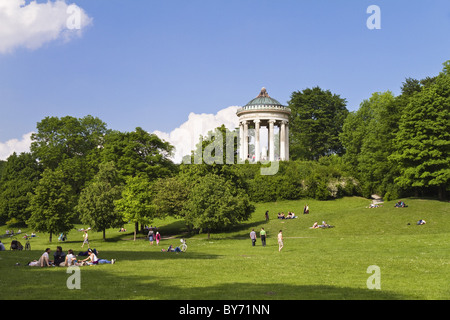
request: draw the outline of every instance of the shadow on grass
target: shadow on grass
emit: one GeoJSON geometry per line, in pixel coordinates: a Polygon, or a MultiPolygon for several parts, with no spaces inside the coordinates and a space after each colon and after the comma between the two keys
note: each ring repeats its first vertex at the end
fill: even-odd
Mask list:
{"type": "MultiPolygon", "coordinates": [[[[178,259],[191,260],[207,259],[208,260],[221,258],[221,255],[196,252],[183,252],[175,253],[177,252],[147,251],[122,251],[100,250],[98,256],[99,259],[106,259],[108,260],[115,259],[122,262],[147,261],[152,261],[165,260],[169,259],[174,260],[178,259]]],[[[29,268],[34,270],[36,269],[45,270],[48,268],[28,267],[25,265],[31,261],[39,259],[43,252],[38,250],[32,250],[28,251],[5,251],[0,258],[0,267],[7,267],[12,273],[12,268],[29,268]],[[18,262],[19,266],[15,266],[18,262]]],[[[78,252],[75,252],[79,261],[87,258],[87,256],[78,255],[78,252]]],[[[50,254],[50,260],[53,260],[53,256],[54,250],[50,254]]],[[[164,248],[165,251],[168,248],[164,248]]]]}
{"type": "MultiPolygon", "coordinates": [[[[104,259],[116,259],[119,261],[142,261],[147,260],[154,261],[172,259],[170,260],[179,259],[191,260],[206,259],[218,259],[221,255],[203,253],[195,252],[178,252],[146,251],[128,251],[130,252],[118,251],[103,250],[99,252],[98,257],[104,259]]],[[[168,250],[165,247],[164,250],[168,250]]],[[[78,258],[84,258],[79,256],[78,258]]]]}
{"type": "Polygon", "coordinates": [[[41,274],[43,270],[32,273],[35,281],[24,284],[16,285],[13,290],[2,290],[0,296],[1,300],[39,300],[43,299],[50,300],[90,300],[94,299],[111,300],[227,300],[279,300],[283,301],[304,300],[404,300],[417,299],[417,297],[410,297],[395,293],[381,290],[372,290],[361,288],[339,287],[324,284],[316,285],[297,285],[247,282],[243,283],[229,283],[211,284],[198,282],[187,286],[176,285],[176,278],[169,276],[165,279],[149,275],[144,276],[124,275],[108,272],[109,268],[115,266],[104,266],[101,270],[97,267],[81,267],[81,288],[77,290],[71,290],[67,288],[66,283],[68,277],[63,268],[57,268],[60,272],[53,272],[44,278],[41,274]]]}
{"type": "Polygon", "coordinates": [[[62,267],[44,268],[25,266],[25,263],[40,256],[41,251],[13,252],[3,252],[0,261],[0,268],[2,275],[0,282],[0,300],[39,300],[43,299],[58,300],[70,299],[85,300],[93,299],[112,300],[143,300],[148,299],[159,300],[319,300],[396,300],[417,299],[417,297],[412,297],[385,290],[371,290],[364,288],[341,287],[330,285],[326,283],[302,285],[298,284],[276,283],[266,283],[263,276],[255,274],[254,281],[250,279],[245,282],[235,282],[229,279],[221,279],[220,275],[215,276],[210,274],[200,278],[198,274],[192,275],[186,268],[185,273],[177,273],[167,269],[167,275],[156,275],[151,271],[157,261],[168,260],[178,261],[178,269],[183,261],[220,259],[221,255],[192,252],[181,253],[148,251],[112,251],[106,250],[98,255],[102,258],[109,259],[116,258],[118,262],[114,265],[105,265],[80,267],[81,273],[81,290],[71,290],[67,288],[66,282],[70,274],[66,274],[67,268],[62,267]],[[16,262],[21,262],[21,266],[15,266],[16,262]]]}

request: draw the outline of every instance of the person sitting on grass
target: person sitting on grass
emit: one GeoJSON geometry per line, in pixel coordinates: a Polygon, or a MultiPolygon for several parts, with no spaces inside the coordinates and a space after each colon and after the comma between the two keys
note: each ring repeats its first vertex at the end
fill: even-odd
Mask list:
{"type": "Polygon", "coordinates": [[[77,266],[80,264],[78,264],[76,256],[74,254],[72,249],[69,249],[65,258],[64,266],[68,267],[71,266],[77,266]]]}
{"type": "Polygon", "coordinates": [[[398,201],[395,205],[395,207],[399,208],[402,207],[402,208],[407,206],[405,204],[403,201],[398,201]]]}
{"type": "Polygon", "coordinates": [[[44,267],[48,267],[52,266],[52,261],[49,260],[49,253],[51,252],[50,248],[47,248],[43,254],[41,256],[39,260],[33,260],[26,264],[29,266],[35,266],[44,267]]]}
{"type": "Polygon", "coordinates": [[[287,219],[293,219],[298,217],[294,214],[296,213],[290,212],[288,212],[288,214],[286,218],[287,219]]]}
{"type": "Polygon", "coordinates": [[[57,266],[61,266],[64,264],[65,260],[65,258],[66,254],[62,251],[62,247],[61,246],[57,246],[57,249],[55,253],[54,254],[54,265],[57,266]]]}
{"type": "Polygon", "coordinates": [[[306,205],[304,207],[303,213],[305,214],[309,214],[309,207],[310,206],[306,205]]]}
{"type": "Polygon", "coordinates": [[[278,219],[285,219],[285,216],[283,212],[282,213],[278,213],[278,217],[277,215],[278,219]]]}

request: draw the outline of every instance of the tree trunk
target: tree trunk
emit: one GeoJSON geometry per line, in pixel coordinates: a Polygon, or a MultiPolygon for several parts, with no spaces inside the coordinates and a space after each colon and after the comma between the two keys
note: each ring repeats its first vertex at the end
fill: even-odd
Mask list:
{"type": "Polygon", "coordinates": [[[105,229],[103,229],[103,240],[105,241],[106,240],[105,229]]]}
{"type": "Polygon", "coordinates": [[[136,236],[138,231],[139,225],[139,224],[137,221],[135,224],[134,237],[134,241],[136,241],[136,236]]]}
{"type": "Polygon", "coordinates": [[[49,242],[52,242],[52,232],[50,232],[49,237],[49,242]]]}
{"type": "Polygon", "coordinates": [[[439,187],[438,185],[438,196],[439,200],[444,200],[445,198],[445,187],[444,185],[440,185],[439,187]]]}

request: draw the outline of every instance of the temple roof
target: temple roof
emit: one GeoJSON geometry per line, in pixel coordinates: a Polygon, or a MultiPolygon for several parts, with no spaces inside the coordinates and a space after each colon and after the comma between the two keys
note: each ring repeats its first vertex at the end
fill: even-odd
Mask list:
{"type": "Polygon", "coordinates": [[[250,106],[269,106],[284,107],[280,102],[275,99],[271,98],[268,94],[266,90],[267,89],[263,87],[261,90],[260,94],[245,105],[244,108],[250,106]]]}

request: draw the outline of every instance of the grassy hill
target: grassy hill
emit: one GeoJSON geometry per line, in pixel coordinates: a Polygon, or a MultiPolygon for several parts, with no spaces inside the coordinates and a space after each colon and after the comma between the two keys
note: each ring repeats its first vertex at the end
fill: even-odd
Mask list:
{"type": "MultiPolygon", "coordinates": [[[[117,259],[116,264],[81,267],[81,290],[69,290],[65,284],[69,276],[64,268],[41,268],[24,266],[28,261],[39,258],[46,247],[50,247],[53,254],[58,244],[66,251],[72,248],[76,254],[81,251],[82,233],[74,230],[69,233],[67,241],[48,243],[48,234],[40,234],[31,240],[32,251],[6,251],[0,252],[0,299],[200,299],[204,300],[249,299],[253,300],[328,299],[450,299],[450,252],[449,248],[450,226],[450,202],[421,199],[404,199],[408,208],[394,208],[395,202],[385,202],[381,208],[369,209],[370,200],[354,197],[328,201],[302,200],[258,204],[251,220],[227,231],[211,234],[211,240],[204,233],[187,237],[188,251],[180,254],[160,252],[171,244],[178,245],[180,237],[186,237],[183,223],[172,218],[155,222],[163,238],[159,246],[151,246],[144,237],[133,242],[132,225],[127,225],[127,232],[121,233],[116,229],[107,230],[107,240],[103,242],[101,233],[90,232],[91,247],[99,250],[101,258],[117,259]],[[379,266],[381,274],[381,290],[368,290],[366,282],[371,274],[366,271],[372,265],[379,266]],[[262,248],[260,241],[252,248],[249,233],[253,227],[258,232],[263,226],[268,233],[267,246],[262,248]],[[290,220],[278,220],[276,213],[294,211],[299,218],[290,220]],[[309,229],[316,220],[320,225],[323,220],[335,227],[327,229],[309,229]],[[276,236],[280,228],[284,235],[284,249],[279,253],[276,236]],[[304,204],[309,204],[310,214],[302,215],[304,204]],[[263,215],[269,209],[270,219],[267,223],[263,215]],[[425,226],[415,224],[420,219],[427,220],[425,226]]],[[[8,250],[11,238],[1,238],[8,250]]],[[[4,234],[7,226],[0,226],[0,234],[4,234]]],[[[24,245],[25,240],[17,237],[24,245]]],[[[33,231],[22,229],[23,233],[33,231]]]]}

